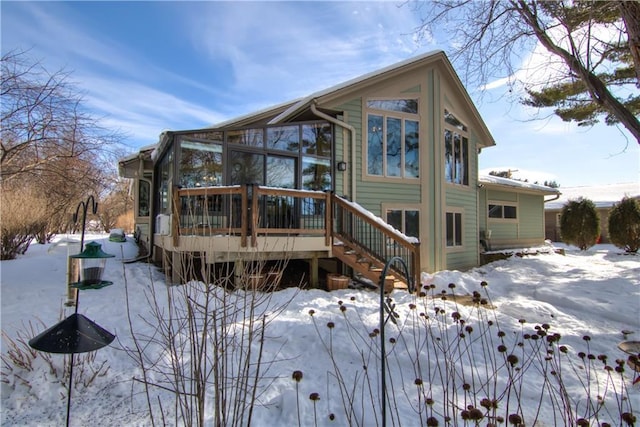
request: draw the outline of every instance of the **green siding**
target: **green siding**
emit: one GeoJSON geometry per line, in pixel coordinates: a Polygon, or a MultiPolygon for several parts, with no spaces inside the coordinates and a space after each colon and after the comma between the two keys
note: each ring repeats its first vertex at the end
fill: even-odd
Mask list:
{"type": "MultiPolygon", "coordinates": [[[[456,208],[463,209],[464,213],[463,220],[463,251],[446,249],[446,269],[467,269],[477,265],[479,253],[478,206],[479,191],[477,189],[477,167],[478,161],[477,156],[472,154],[477,152],[477,147],[475,139],[472,135],[469,142],[469,186],[458,186],[449,184],[445,184],[445,211],[449,208],[456,208]]],[[[443,218],[443,225],[446,223],[443,218]]],[[[442,245],[445,247],[446,243],[442,245]]]]}
{"type": "Polygon", "coordinates": [[[490,190],[488,193],[488,199],[491,200],[503,201],[516,202],[518,201],[518,193],[514,192],[501,191],[495,190],[490,190]]]}
{"type": "MultiPolygon", "coordinates": [[[[446,211],[452,208],[463,210],[463,251],[446,249],[446,269],[466,269],[477,265],[478,253],[478,234],[476,218],[477,218],[477,192],[472,188],[464,188],[458,189],[453,186],[447,185],[446,192],[446,211]]],[[[443,218],[443,224],[447,223],[443,218]]]]}
{"type": "Polygon", "coordinates": [[[491,189],[482,191],[480,204],[479,221],[481,230],[491,230],[491,237],[490,241],[493,249],[520,247],[543,243],[545,238],[544,231],[544,195],[520,193],[516,190],[512,191],[504,191],[491,189]],[[488,203],[500,201],[514,203],[517,207],[517,220],[488,219],[488,203]]]}
{"type": "Polygon", "coordinates": [[[487,192],[485,188],[483,188],[479,191],[478,218],[479,228],[479,232],[485,231],[488,229],[487,222],[487,208],[488,204],[487,199],[487,192]]]}
{"type": "Polygon", "coordinates": [[[357,202],[359,204],[376,215],[381,216],[381,207],[382,203],[420,203],[420,184],[417,179],[415,184],[411,184],[404,182],[395,183],[391,182],[363,181],[362,176],[363,160],[364,156],[362,140],[362,121],[361,98],[357,98],[338,107],[347,113],[348,123],[356,129],[357,136],[356,147],[356,180],[357,202]]]}
{"type": "Polygon", "coordinates": [[[538,196],[521,194],[519,200],[520,219],[519,220],[519,238],[524,239],[529,239],[536,238],[542,241],[544,240],[544,207],[543,196],[538,196]]]}

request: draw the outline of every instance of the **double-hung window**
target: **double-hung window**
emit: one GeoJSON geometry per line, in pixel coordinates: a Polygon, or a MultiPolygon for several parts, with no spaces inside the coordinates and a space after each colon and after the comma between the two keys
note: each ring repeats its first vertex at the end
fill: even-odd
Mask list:
{"type": "Polygon", "coordinates": [[[367,101],[367,121],[366,125],[367,175],[372,176],[396,178],[419,178],[419,132],[418,99],[372,99],[367,101]]]}
{"type": "Polygon", "coordinates": [[[444,157],[445,178],[446,182],[465,186],[469,185],[469,153],[468,130],[467,126],[460,121],[452,113],[445,109],[444,112],[444,140],[445,148],[444,152],[445,158],[444,157]]]}

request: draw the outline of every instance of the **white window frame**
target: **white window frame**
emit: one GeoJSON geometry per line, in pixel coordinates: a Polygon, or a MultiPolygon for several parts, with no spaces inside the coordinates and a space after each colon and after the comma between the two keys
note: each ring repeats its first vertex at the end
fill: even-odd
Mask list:
{"type": "Polygon", "coordinates": [[[519,221],[520,213],[519,204],[516,202],[512,202],[493,200],[489,200],[487,204],[487,209],[486,213],[488,221],[493,222],[505,222],[516,223],[519,221]],[[501,206],[501,211],[502,217],[489,217],[489,205],[501,206]],[[516,218],[504,218],[504,207],[506,206],[515,208],[516,212],[516,218]]]}
{"type": "Polygon", "coordinates": [[[418,97],[418,114],[387,110],[377,109],[367,106],[368,101],[379,100],[415,99],[411,96],[400,96],[391,97],[371,97],[363,101],[363,108],[364,112],[363,117],[363,150],[364,154],[363,159],[363,175],[366,180],[379,180],[395,182],[401,180],[405,180],[413,182],[419,182],[422,171],[420,167],[421,147],[420,135],[422,134],[422,125],[419,114],[420,110],[420,102],[418,97]],[[383,125],[381,130],[383,143],[382,150],[382,174],[378,175],[370,174],[368,161],[369,141],[369,131],[368,127],[370,115],[382,116],[383,125]],[[401,121],[401,130],[400,141],[401,147],[400,172],[400,176],[387,175],[387,118],[397,119],[401,121]],[[407,120],[418,123],[418,173],[418,177],[406,176],[406,128],[405,124],[407,120]]]}

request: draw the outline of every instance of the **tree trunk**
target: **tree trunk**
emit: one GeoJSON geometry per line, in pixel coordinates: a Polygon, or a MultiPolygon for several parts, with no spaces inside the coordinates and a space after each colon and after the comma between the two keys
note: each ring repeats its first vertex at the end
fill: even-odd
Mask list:
{"type": "Polygon", "coordinates": [[[640,2],[636,1],[619,1],[619,6],[621,13],[627,32],[629,47],[634,63],[637,81],[636,86],[640,89],[640,2]]]}

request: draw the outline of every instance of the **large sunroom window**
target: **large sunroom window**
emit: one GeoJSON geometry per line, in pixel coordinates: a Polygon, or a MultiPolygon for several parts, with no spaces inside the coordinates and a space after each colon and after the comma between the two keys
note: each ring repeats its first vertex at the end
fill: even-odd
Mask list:
{"type": "Polygon", "coordinates": [[[417,99],[375,99],[367,101],[367,108],[370,110],[367,115],[367,174],[371,176],[407,178],[419,178],[419,133],[418,104],[417,99]]]}
{"type": "Polygon", "coordinates": [[[455,115],[445,109],[444,112],[444,142],[445,148],[444,152],[445,156],[444,160],[445,178],[446,182],[463,185],[469,185],[469,145],[467,131],[467,126],[457,119],[455,115]]]}
{"type": "Polygon", "coordinates": [[[180,185],[185,188],[204,187],[221,185],[223,181],[222,144],[206,143],[182,139],[181,143],[180,168],[180,185]]]}

